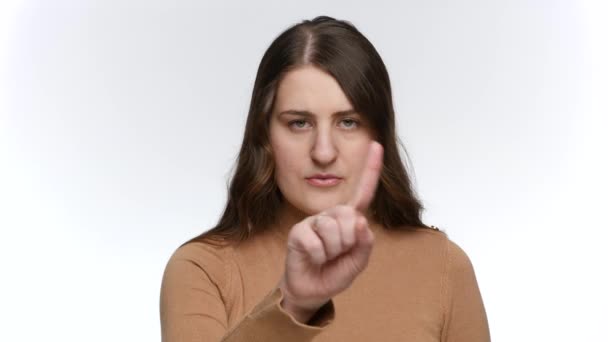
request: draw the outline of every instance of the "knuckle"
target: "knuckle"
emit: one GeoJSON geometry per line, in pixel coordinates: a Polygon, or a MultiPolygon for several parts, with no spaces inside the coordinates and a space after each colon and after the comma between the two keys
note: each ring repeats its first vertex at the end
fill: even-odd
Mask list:
{"type": "Polygon", "coordinates": [[[333,227],[336,223],[336,221],[333,216],[323,215],[321,216],[319,216],[317,223],[318,228],[325,228],[325,229],[333,227]]]}
{"type": "Polygon", "coordinates": [[[324,214],[319,214],[321,215],[317,215],[316,218],[318,224],[323,224],[327,223],[331,221],[332,217],[324,214]]]}
{"type": "Polygon", "coordinates": [[[344,215],[348,217],[356,217],[360,214],[359,213],[354,207],[349,206],[347,207],[346,207],[344,211],[344,215]]]}
{"type": "Polygon", "coordinates": [[[340,205],[340,209],[339,209],[341,214],[346,215],[352,215],[355,211],[354,207],[353,207],[349,205],[340,205]]]}
{"type": "Polygon", "coordinates": [[[304,221],[296,223],[292,228],[292,231],[301,231],[301,230],[306,228],[307,224],[304,221]]]}
{"type": "Polygon", "coordinates": [[[303,242],[304,249],[310,252],[316,252],[320,250],[323,250],[323,245],[321,241],[317,239],[311,239],[303,242]]]}
{"type": "Polygon", "coordinates": [[[330,226],[335,228],[336,227],[338,226],[338,220],[336,218],[332,217],[328,217],[327,221],[330,226]]]}
{"type": "Polygon", "coordinates": [[[344,249],[349,249],[355,244],[354,239],[348,238],[350,239],[344,239],[343,241],[343,245],[344,249]]]}
{"type": "Polygon", "coordinates": [[[368,224],[367,218],[365,216],[361,215],[362,216],[359,216],[357,220],[358,220],[358,223],[362,225],[367,226],[368,224]]]}

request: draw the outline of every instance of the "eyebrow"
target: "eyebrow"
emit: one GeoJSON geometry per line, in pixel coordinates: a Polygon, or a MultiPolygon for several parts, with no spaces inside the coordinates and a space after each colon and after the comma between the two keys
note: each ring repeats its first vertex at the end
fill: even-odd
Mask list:
{"type": "MultiPolygon", "coordinates": [[[[287,110],[280,112],[278,116],[285,114],[299,115],[307,117],[311,117],[315,116],[315,114],[309,111],[305,110],[297,110],[289,109],[291,110],[287,110]]],[[[358,114],[356,110],[352,109],[347,109],[349,110],[338,111],[333,113],[332,115],[333,117],[338,116],[343,116],[353,114],[358,114]]]]}

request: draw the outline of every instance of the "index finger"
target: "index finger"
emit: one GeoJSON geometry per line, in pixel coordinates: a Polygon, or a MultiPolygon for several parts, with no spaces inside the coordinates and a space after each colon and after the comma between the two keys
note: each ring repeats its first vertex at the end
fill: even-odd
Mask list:
{"type": "Polygon", "coordinates": [[[374,196],[382,168],[383,162],[383,148],[381,144],[375,141],[373,141],[370,145],[365,165],[356,188],[353,196],[347,204],[352,206],[361,212],[365,212],[370,204],[374,196]]]}

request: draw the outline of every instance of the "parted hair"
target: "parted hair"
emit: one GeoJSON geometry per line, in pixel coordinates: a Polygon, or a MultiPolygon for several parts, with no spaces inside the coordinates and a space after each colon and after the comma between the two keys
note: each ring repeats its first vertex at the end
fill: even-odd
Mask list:
{"type": "Polygon", "coordinates": [[[305,20],[288,28],[273,41],[265,52],[259,65],[252,93],[243,140],[228,185],[227,203],[219,221],[214,227],[189,241],[204,240],[211,242],[230,241],[241,242],[268,228],[277,217],[278,211],[284,199],[274,179],[275,163],[270,143],[269,124],[278,84],[286,73],[300,66],[313,65],[333,76],[356,111],[368,120],[376,139],[384,147],[383,164],[375,196],[370,206],[372,217],[386,229],[409,229],[413,227],[431,228],[422,222],[421,214],[424,209],[414,190],[407,170],[400,155],[398,147],[402,148],[407,158],[407,152],[396,134],[395,119],[389,75],[380,55],[366,37],[350,22],[325,16],[319,16],[311,20],[305,20]]]}

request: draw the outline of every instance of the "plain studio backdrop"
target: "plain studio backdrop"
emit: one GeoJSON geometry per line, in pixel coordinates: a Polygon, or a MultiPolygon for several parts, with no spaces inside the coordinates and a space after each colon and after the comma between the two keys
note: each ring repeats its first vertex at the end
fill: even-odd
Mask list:
{"type": "Polygon", "coordinates": [[[608,90],[606,5],[601,1],[380,1],[360,3],[349,1],[264,1],[213,2],[197,1],[38,1],[3,1],[0,10],[0,341],[160,341],[158,301],[162,273],[169,256],[181,243],[213,226],[224,208],[228,176],[239,148],[258,62],[273,39],[291,24],[323,14],[351,21],[372,41],[386,64],[392,81],[399,135],[406,146],[413,182],[426,208],[424,221],[442,228],[471,257],[486,307],[493,341],[593,341],[604,335],[607,301],[606,203],[608,90]]]}

